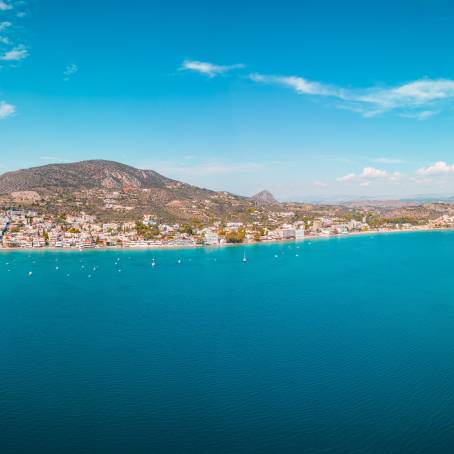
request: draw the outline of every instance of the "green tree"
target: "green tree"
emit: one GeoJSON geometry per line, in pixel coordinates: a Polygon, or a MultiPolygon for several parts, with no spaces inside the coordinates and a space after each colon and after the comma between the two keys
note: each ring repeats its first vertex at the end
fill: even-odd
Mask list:
{"type": "Polygon", "coordinates": [[[227,232],[225,236],[226,241],[229,243],[241,243],[245,240],[246,233],[244,229],[240,229],[237,231],[227,232]]]}
{"type": "Polygon", "coordinates": [[[182,224],[179,229],[179,232],[182,233],[186,234],[191,235],[193,234],[193,230],[191,226],[188,224],[182,224]]]}

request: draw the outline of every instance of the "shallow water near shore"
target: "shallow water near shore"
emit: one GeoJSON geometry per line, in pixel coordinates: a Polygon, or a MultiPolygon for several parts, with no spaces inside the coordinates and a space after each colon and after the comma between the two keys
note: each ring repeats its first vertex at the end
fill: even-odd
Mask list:
{"type": "Polygon", "coordinates": [[[454,232],[420,232],[407,235],[372,235],[231,248],[173,250],[58,252],[5,252],[0,255],[0,453],[24,452],[107,453],[298,452],[333,453],[360,452],[448,453],[454,445],[454,232]]]}

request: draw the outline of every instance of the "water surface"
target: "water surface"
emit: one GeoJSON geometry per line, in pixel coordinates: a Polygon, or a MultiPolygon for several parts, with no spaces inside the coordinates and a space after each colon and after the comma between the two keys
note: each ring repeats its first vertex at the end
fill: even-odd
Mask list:
{"type": "Polygon", "coordinates": [[[452,452],[454,441],[454,232],[426,232],[400,235],[382,235],[234,248],[160,251],[0,252],[0,452],[5,453],[234,453],[394,453],[429,453],[452,452]],[[241,262],[245,250],[249,262],[241,262]],[[154,257],[158,266],[150,266],[154,257]]]}

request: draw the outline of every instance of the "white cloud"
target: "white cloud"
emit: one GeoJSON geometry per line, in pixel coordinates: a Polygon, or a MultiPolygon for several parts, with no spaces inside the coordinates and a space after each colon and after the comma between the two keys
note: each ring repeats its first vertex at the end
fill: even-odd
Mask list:
{"type": "Polygon", "coordinates": [[[15,114],[16,112],[16,108],[15,106],[4,101],[0,101],[0,119],[4,119],[9,117],[15,114]]]}
{"type": "Polygon", "coordinates": [[[23,46],[17,46],[11,50],[4,53],[0,58],[0,60],[5,61],[19,61],[24,59],[28,57],[29,54],[27,49],[23,46]]]}
{"type": "Polygon", "coordinates": [[[300,77],[290,76],[280,77],[282,76],[270,76],[254,73],[249,75],[249,78],[254,81],[263,83],[283,85],[293,89],[299,94],[316,95],[323,96],[342,97],[344,96],[341,91],[333,87],[327,86],[317,82],[312,82],[300,77]]]}
{"type": "Polygon", "coordinates": [[[0,11],[5,11],[13,9],[13,6],[11,4],[7,3],[4,1],[0,1],[0,11]]]}
{"type": "Polygon", "coordinates": [[[407,99],[411,102],[422,103],[436,99],[442,99],[448,96],[452,96],[454,88],[454,81],[441,79],[436,81],[428,79],[426,80],[420,80],[406,84],[388,91],[388,97],[392,99],[407,99]]]}
{"type": "Polygon", "coordinates": [[[423,120],[427,119],[439,113],[441,111],[431,111],[427,110],[425,111],[410,113],[400,113],[399,115],[404,118],[423,120]]]}
{"type": "Polygon", "coordinates": [[[421,168],[417,170],[417,174],[423,176],[434,176],[445,175],[454,173],[454,164],[450,165],[443,161],[439,161],[430,166],[421,168]]]}
{"type": "Polygon", "coordinates": [[[365,167],[362,172],[360,176],[366,178],[385,178],[389,175],[386,171],[382,170],[372,167],[365,167]]]}
{"type": "MultiPolygon", "coordinates": [[[[29,54],[27,48],[23,45],[18,45],[11,48],[11,46],[14,46],[10,38],[10,29],[12,29],[13,25],[10,21],[4,21],[6,20],[0,22],[0,32],[3,34],[0,37],[0,45],[9,47],[9,50],[2,50],[0,57],[0,61],[7,62],[17,62],[28,57],[29,54]]],[[[13,116],[16,112],[16,106],[5,101],[0,101],[0,120],[13,116]]],[[[25,6],[26,2],[22,0],[12,1],[14,0],[8,1],[0,0],[0,12],[12,10],[15,7],[25,6]]]]}
{"type": "Polygon", "coordinates": [[[236,69],[243,68],[244,66],[243,64],[223,65],[217,65],[212,63],[197,61],[185,60],[180,69],[194,71],[203,74],[207,75],[209,77],[214,77],[218,75],[223,74],[229,71],[236,69]]]}
{"type": "Polygon", "coordinates": [[[67,65],[63,73],[64,77],[64,80],[67,81],[75,74],[80,70],[76,64],[70,64],[68,65],[67,65]]]}
{"type": "Polygon", "coordinates": [[[4,22],[0,22],[0,32],[1,32],[11,27],[12,25],[12,23],[8,21],[2,21],[4,22]]]}
{"type": "Polygon", "coordinates": [[[340,177],[336,180],[341,183],[351,183],[356,182],[363,186],[367,186],[373,181],[381,180],[382,181],[396,182],[400,180],[403,176],[400,172],[392,172],[392,173],[379,169],[372,167],[365,167],[360,174],[350,173],[340,177]]]}
{"type": "Polygon", "coordinates": [[[313,182],[314,186],[322,188],[326,187],[329,185],[326,182],[318,180],[317,180],[313,182]]]}
{"type": "Polygon", "coordinates": [[[446,79],[421,79],[394,87],[388,88],[373,87],[362,89],[343,88],[314,81],[310,81],[304,78],[295,76],[284,76],[255,74],[248,75],[250,79],[256,82],[281,85],[291,88],[299,94],[331,98],[339,102],[338,107],[360,113],[365,117],[372,117],[386,112],[395,111],[401,116],[421,120],[426,119],[438,113],[444,103],[449,102],[454,105],[454,80],[446,79]]]}
{"type": "Polygon", "coordinates": [[[350,173],[348,174],[338,178],[337,179],[338,182],[345,183],[350,182],[356,179],[357,177],[358,176],[354,173],[350,173]]]}

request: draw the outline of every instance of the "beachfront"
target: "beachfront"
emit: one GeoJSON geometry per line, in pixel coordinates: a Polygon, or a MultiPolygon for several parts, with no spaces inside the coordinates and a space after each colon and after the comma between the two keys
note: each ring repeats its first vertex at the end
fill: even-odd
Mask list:
{"type": "Polygon", "coordinates": [[[286,241],[300,241],[304,239],[363,234],[448,229],[454,227],[454,217],[444,216],[423,225],[414,225],[409,223],[375,226],[368,225],[366,218],[360,221],[325,217],[307,221],[298,220],[291,222],[288,216],[282,220],[270,219],[262,223],[223,222],[219,221],[207,226],[193,226],[186,224],[174,224],[160,223],[151,216],[145,216],[140,222],[110,223],[98,223],[95,217],[83,214],[79,216],[66,216],[64,220],[60,218],[43,217],[31,210],[8,210],[0,213],[0,249],[73,249],[128,248],[134,249],[153,248],[183,248],[203,246],[218,246],[286,241]]]}

